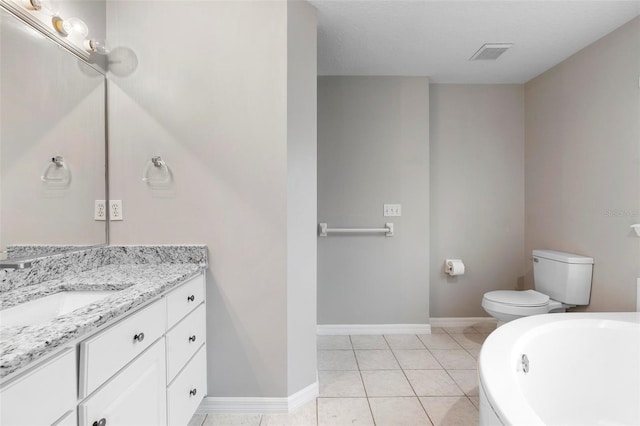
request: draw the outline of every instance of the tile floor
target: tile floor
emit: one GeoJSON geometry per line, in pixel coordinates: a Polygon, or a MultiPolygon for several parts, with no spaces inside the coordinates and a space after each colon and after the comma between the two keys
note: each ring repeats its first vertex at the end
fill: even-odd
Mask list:
{"type": "Polygon", "coordinates": [[[220,426],[235,425],[258,426],[286,425],[297,426],[354,425],[402,426],[419,425],[478,425],[478,399],[477,358],[482,343],[495,326],[458,328],[433,328],[431,335],[408,335],[318,336],[318,367],[320,394],[317,399],[290,414],[215,414],[194,416],[189,426],[220,426]]]}

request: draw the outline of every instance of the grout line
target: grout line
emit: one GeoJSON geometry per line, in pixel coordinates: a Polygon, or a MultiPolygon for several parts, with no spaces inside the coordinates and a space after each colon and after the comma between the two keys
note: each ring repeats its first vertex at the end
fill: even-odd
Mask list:
{"type": "Polygon", "coordinates": [[[200,425],[201,426],[203,426],[205,422],[207,417],[208,417],[208,414],[204,415],[203,419],[200,425]]]}
{"type": "Polygon", "coordinates": [[[353,342],[351,338],[351,335],[349,335],[349,338],[352,348],[358,369],[358,370],[361,380],[365,394],[366,401],[370,411],[371,418],[375,426],[376,422],[375,418],[374,417],[366,387],[364,383],[364,380],[362,376],[362,370],[360,370],[358,359],[355,352],[355,348],[353,346],[353,342]]]}

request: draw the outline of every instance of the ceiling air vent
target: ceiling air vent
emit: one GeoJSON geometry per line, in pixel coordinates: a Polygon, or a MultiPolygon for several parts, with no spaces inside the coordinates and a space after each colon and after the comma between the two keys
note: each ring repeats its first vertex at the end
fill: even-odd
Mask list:
{"type": "Polygon", "coordinates": [[[478,60],[496,60],[500,56],[508,49],[514,45],[511,43],[486,43],[469,59],[473,61],[478,60]]]}

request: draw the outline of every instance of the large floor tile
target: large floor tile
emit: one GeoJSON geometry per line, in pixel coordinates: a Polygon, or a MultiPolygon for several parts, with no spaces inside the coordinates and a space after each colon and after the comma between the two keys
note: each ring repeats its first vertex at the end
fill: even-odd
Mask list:
{"type": "Polygon", "coordinates": [[[460,396],[465,394],[449,375],[443,370],[406,370],[405,373],[408,378],[410,383],[418,396],[460,396]]]}
{"type": "Polygon", "coordinates": [[[366,396],[360,373],[359,371],[318,371],[319,383],[319,395],[322,397],[364,397],[366,396]]]}
{"type": "Polygon", "coordinates": [[[370,398],[369,401],[375,422],[377,426],[396,426],[400,425],[405,426],[430,426],[431,424],[419,400],[415,397],[398,397],[394,398],[370,398]]]}
{"type": "Polygon", "coordinates": [[[351,339],[354,349],[389,349],[385,339],[382,335],[352,335],[351,339]]]}
{"type": "Polygon", "coordinates": [[[401,334],[397,335],[386,335],[384,336],[391,349],[425,349],[424,345],[416,335],[406,335],[401,334]]]}
{"type": "Polygon", "coordinates": [[[468,333],[466,334],[451,334],[450,336],[461,346],[465,349],[480,349],[486,338],[489,335],[485,333],[468,333]]]}
{"type": "Polygon", "coordinates": [[[290,413],[264,414],[260,426],[317,426],[317,407],[316,398],[314,400],[306,404],[290,413]]]}
{"type": "Polygon", "coordinates": [[[381,370],[379,371],[363,371],[361,372],[367,396],[372,397],[412,396],[416,396],[405,376],[401,370],[381,370]]]}
{"type": "Polygon", "coordinates": [[[418,336],[420,339],[429,350],[436,349],[463,349],[450,335],[446,334],[430,334],[428,335],[420,335],[418,336]]]}
{"type": "Polygon", "coordinates": [[[391,350],[387,349],[385,350],[356,350],[355,352],[358,366],[361,371],[366,370],[384,370],[401,369],[396,359],[391,350]]]}
{"type": "Polygon", "coordinates": [[[449,370],[448,373],[453,379],[458,386],[462,389],[467,396],[478,396],[478,374],[477,370],[449,370]]]}
{"type": "Polygon", "coordinates": [[[320,350],[318,353],[318,370],[357,370],[358,368],[353,350],[320,350]]]}
{"type": "Polygon", "coordinates": [[[477,425],[479,421],[479,416],[478,409],[465,397],[421,397],[420,400],[432,421],[435,426],[464,426],[477,425]]]}
{"type": "Polygon", "coordinates": [[[446,369],[475,369],[477,366],[477,360],[469,354],[466,350],[431,350],[431,352],[441,365],[446,369]]]}
{"type": "Polygon", "coordinates": [[[437,361],[429,351],[425,349],[426,350],[395,350],[393,351],[402,369],[442,369],[441,365],[437,361]]]}
{"type": "Polygon", "coordinates": [[[473,328],[474,329],[480,333],[490,333],[494,331],[497,327],[497,319],[496,321],[486,322],[479,323],[472,326],[473,328]]]}
{"type": "Polygon", "coordinates": [[[261,414],[208,414],[202,426],[259,426],[261,421],[261,414]]]}
{"type": "Polygon", "coordinates": [[[317,337],[317,350],[325,350],[348,349],[352,349],[351,341],[348,335],[322,335],[317,337]]]}
{"type": "Polygon", "coordinates": [[[368,402],[366,398],[318,398],[317,402],[318,406],[318,426],[351,426],[356,425],[361,426],[374,424],[368,402]]]}

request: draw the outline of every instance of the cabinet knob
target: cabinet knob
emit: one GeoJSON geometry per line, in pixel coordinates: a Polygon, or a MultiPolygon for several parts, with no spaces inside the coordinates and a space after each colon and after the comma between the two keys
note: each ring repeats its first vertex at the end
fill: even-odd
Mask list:
{"type": "Polygon", "coordinates": [[[92,426],[106,426],[106,422],[107,423],[105,418],[101,418],[100,420],[96,421],[93,422],[92,426]]]}
{"type": "Polygon", "coordinates": [[[189,337],[189,342],[195,342],[196,340],[196,335],[193,335],[189,337]]]}
{"type": "Polygon", "coordinates": [[[198,389],[194,388],[192,389],[191,389],[189,393],[190,393],[190,396],[195,396],[197,394],[197,390],[198,389]]]}
{"type": "MultiPolygon", "coordinates": [[[[144,332],[143,334],[142,332],[137,334],[133,336],[134,341],[142,342],[144,339],[144,332]]],[[[102,426],[104,425],[100,425],[98,426],[102,426]]]]}
{"type": "Polygon", "coordinates": [[[195,300],[195,296],[193,295],[191,295],[187,297],[187,300],[191,302],[193,302],[195,300]]]}

